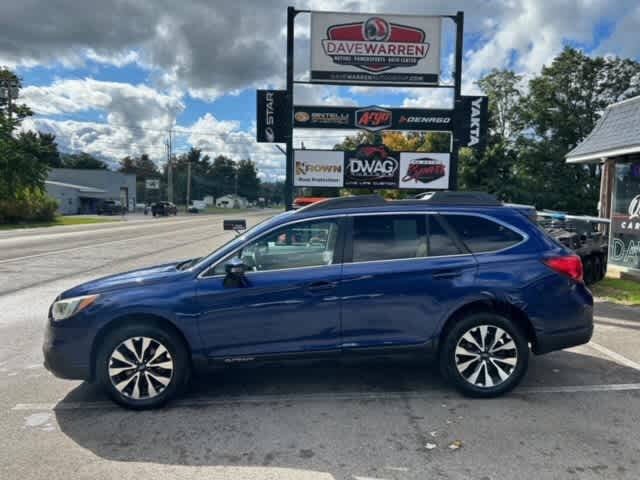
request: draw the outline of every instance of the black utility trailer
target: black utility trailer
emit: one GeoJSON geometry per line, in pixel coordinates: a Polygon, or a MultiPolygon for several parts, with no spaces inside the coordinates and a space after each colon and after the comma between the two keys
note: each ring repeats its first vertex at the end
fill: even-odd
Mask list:
{"type": "Polygon", "coordinates": [[[539,225],[543,228],[553,237],[561,243],[576,252],[582,259],[584,271],[584,279],[586,284],[592,284],[602,279],[606,275],[608,247],[608,230],[609,220],[597,217],[568,215],[562,212],[546,211],[537,211],[537,220],[539,225]]]}

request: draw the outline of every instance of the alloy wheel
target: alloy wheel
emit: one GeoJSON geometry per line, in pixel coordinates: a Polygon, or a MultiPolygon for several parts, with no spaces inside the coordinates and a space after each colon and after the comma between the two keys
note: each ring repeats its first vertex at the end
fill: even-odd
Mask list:
{"type": "Polygon", "coordinates": [[[494,325],[479,325],[473,327],[460,337],[455,350],[455,363],[458,372],[466,382],[480,388],[493,388],[508,380],[514,372],[518,363],[518,353],[516,343],[510,334],[503,329],[494,325]]]}
{"type": "Polygon", "coordinates": [[[121,395],[136,400],[144,400],[153,398],[161,394],[171,381],[174,371],[174,362],[169,350],[158,340],[148,337],[131,337],[119,344],[110,355],[108,362],[108,374],[112,384],[121,395]]]}

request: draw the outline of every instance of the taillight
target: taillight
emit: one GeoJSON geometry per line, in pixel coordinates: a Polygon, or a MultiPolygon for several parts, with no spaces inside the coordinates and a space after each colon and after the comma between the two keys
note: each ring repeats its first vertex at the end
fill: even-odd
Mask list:
{"type": "Polygon", "coordinates": [[[570,256],[555,257],[547,259],[544,262],[546,265],[555,271],[568,277],[578,282],[583,282],[583,266],[580,257],[576,255],[568,255],[570,256]]]}

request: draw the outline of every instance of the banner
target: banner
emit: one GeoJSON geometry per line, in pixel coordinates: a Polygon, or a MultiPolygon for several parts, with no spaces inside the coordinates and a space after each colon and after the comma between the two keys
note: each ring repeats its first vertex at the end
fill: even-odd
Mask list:
{"type": "Polygon", "coordinates": [[[441,17],[396,15],[311,12],[311,82],[355,84],[380,84],[433,85],[438,83],[440,71],[441,25],[441,17]]]}
{"type": "Polygon", "coordinates": [[[462,147],[469,147],[481,152],[486,148],[487,142],[488,118],[488,98],[485,96],[462,96],[460,104],[456,114],[460,142],[462,147]]]}
{"type": "Polygon", "coordinates": [[[450,165],[450,153],[444,153],[400,152],[399,189],[449,189],[450,165]]]}
{"type": "Polygon", "coordinates": [[[344,152],[344,187],[355,188],[398,188],[399,163],[397,154],[384,145],[361,145],[354,151],[350,151],[344,152]]]}
{"type": "Polygon", "coordinates": [[[256,137],[257,142],[264,143],[285,143],[289,124],[287,112],[286,90],[257,90],[257,113],[256,117],[257,123],[256,137]]]}
{"type": "Polygon", "coordinates": [[[361,129],[371,131],[389,130],[412,131],[433,131],[450,132],[454,129],[453,110],[447,109],[386,108],[374,106],[360,108],[356,107],[294,106],[294,128],[361,129]]]}
{"type": "Polygon", "coordinates": [[[343,187],[344,152],[340,151],[324,150],[294,150],[294,186],[299,187],[343,187]]]}

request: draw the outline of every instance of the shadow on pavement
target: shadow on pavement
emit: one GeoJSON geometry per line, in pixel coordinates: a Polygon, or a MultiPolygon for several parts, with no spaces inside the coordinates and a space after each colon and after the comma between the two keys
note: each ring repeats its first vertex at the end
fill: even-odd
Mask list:
{"type": "MultiPolygon", "coordinates": [[[[55,413],[61,431],[80,446],[105,459],[126,462],[147,462],[170,465],[274,466],[328,472],[341,479],[347,471],[357,475],[385,476],[374,465],[401,465],[430,456],[424,445],[430,441],[429,430],[454,431],[458,424],[466,423],[465,431],[470,435],[511,428],[502,420],[512,418],[514,422],[529,422],[537,416],[558,416],[558,423],[564,418],[579,415],[574,404],[605,393],[580,393],[569,402],[564,394],[540,394],[523,392],[494,400],[472,400],[460,396],[442,383],[433,366],[371,363],[353,366],[329,365],[266,367],[251,369],[230,369],[198,378],[187,398],[205,400],[201,405],[175,406],[154,411],[136,412],[118,408],[65,408],[65,404],[106,400],[96,386],[81,384],[57,405],[55,413]]],[[[560,385],[569,386],[640,382],[640,372],[616,364],[601,358],[571,351],[565,351],[531,359],[530,371],[524,383],[527,387],[560,385]]],[[[447,432],[437,442],[449,441],[447,432]]],[[[629,392],[630,396],[638,397],[638,392],[629,392]]]]}

